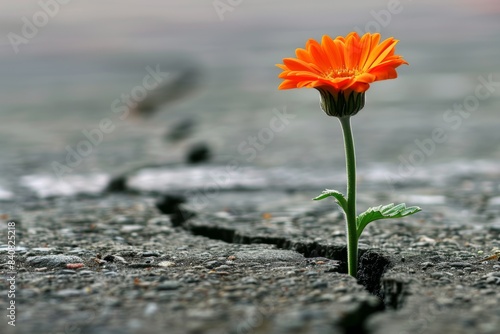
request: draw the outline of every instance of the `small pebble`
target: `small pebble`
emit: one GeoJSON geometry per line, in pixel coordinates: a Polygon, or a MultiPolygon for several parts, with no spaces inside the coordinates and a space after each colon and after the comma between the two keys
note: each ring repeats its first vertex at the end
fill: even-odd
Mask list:
{"type": "Polygon", "coordinates": [[[147,251],[142,253],[142,257],[160,257],[161,255],[160,253],[152,251],[147,251]]]}
{"type": "Polygon", "coordinates": [[[158,304],[156,303],[148,303],[144,309],[144,313],[143,311],[144,316],[149,317],[155,314],[158,310],[158,304]]]}
{"type": "Polygon", "coordinates": [[[76,274],[76,271],[74,270],[65,269],[67,270],[62,270],[57,272],[58,275],[72,275],[76,274]]]}
{"type": "Polygon", "coordinates": [[[217,267],[221,265],[222,264],[218,261],[214,260],[213,261],[209,261],[204,264],[204,266],[208,269],[212,269],[217,267]]]}
{"type": "Polygon", "coordinates": [[[175,266],[175,262],[169,261],[162,261],[158,263],[158,266],[163,267],[170,267],[175,266]]]}
{"type": "Polygon", "coordinates": [[[140,231],[144,229],[144,226],[140,225],[135,225],[136,224],[132,225],[123,225],[120,230],[123,233],[131,233],[140,231]]]}
{"type": "Polygon", "coordinates": [[[247,284],[253,284],[257,285],[258,283],[258,281],[253,277],[245,277],[243,278],[242,279],[242,283],[247,284]]]}
{"type": "Polygon", "coordinates": [[[186,162],[189,164],[195,164],[208,161],[211,158],[212,154],[210,147],[205,143],[202,142],[194,144],[188,149],[186,156],[186,162]]]}
{"type": "Polygon", "coordinates": [[[215,268],[215,269],[219,271],[220,270],[224,270],[231,269],[231,267],[227,265],[221,265],[215,268]]]}
{"type": "Polygon", "coordinates": [[[120,262],[126,264],[127,264],[127,262],[123,257],[116,255],[107,255],[102,259],[109,262],[120,262]]]}
{"type": "Polygon", "coordinates": [[[180,282],[174,280],[170,280],[168,281],[164,281],[157,286],[156,289],[159,290],[176,290],[181,286],[180,282]]]}
{"type": "Polygon", "coordinates": [[[131,268],[148,268],[157,266],[156,264],[152,263],[131,263],[133,264],[128,264],[128,267],[131,268]]]}
{"type": "Polygon", "coordinates": [[[458,242],[456,240],[448,238],[446,238],[442,240],[437,244],[441,245],[454,246],[458,247],[460,246],[458,242]]]}
{"type": "MultiPolygon", "coordinates": [[[[176,194],[167,194],[157,201],[156,206],[160,211],[165,214],[173,214],[177,213],[180,209],[180,205],[186,202],[186,197],[182,195],[176,194]]],[[[180,250],[184,250],[188,248],[188,246],[183,246],[178,248],[180,250]]]]}
{"type": "Polygon", "coordinates": [[[424,262],[420,264],[423,270],[424,268],[424,270],[430,267],[432,267],[435,265],[431,262],[424,262]]]}
{"type": "Polygon", "coordinates": [[[453,262],[449,264],[451,267],[460,268],[464,268],[470,266],[470,264],[465,262],[453,262]]]}
{"type": "Polygon", "coordinates": [[[77,297],[83,295],[84,293],[84,291],[77,289],[63,289],[65,290],[60,290],[55,292],[54,294],[56,297],[65,298],[77,297]]]}
{"type": "Polygon", "coordinates": [[[446,274],[443,272],[434,272],[429,275],[433,278],[438,279],[444,276],[446,274]]]}
{"type": "Polygon", "coordinates": [[[71,255],[72,256],[62,255],[48,255],[40,256],[28,257],[27,264],[36,267],[46,267],[50,268],[61,267],[66,267],[67,264],[72,263],[83,263],[83,261],[80,257],[71,255]]]}
{"type": "Polygon", "coordinates": [[[318,280],[312,284],[312,287],[315,289],[324,289],[328,287],[328,282],[322,281],[323,280],[318,280]]]}

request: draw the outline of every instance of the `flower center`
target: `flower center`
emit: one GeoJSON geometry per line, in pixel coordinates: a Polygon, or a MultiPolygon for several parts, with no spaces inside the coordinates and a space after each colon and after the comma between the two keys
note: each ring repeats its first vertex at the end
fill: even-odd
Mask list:
{"type": "Polygon", "coordinates": [[[357,69],[337,68],[335,69],[330,69],[326,76],[330,79],[338,78],[351,77],[355,76],[359,74],[359,72],[357,69]]]}

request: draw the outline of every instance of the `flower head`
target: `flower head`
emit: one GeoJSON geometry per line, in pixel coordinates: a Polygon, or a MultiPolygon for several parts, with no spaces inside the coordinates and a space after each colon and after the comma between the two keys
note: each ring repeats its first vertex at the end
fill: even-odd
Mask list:
{"type": "Polygon", "coordinates": [[[334,39],[326,35],[322,37],[321,44],[311,38],[307,41],[305,49],[300,48],[296,49],[296,58],[283,58],[283,64],[276,65],[283,70],[278,77],[284,79],[278,88],[282,90],[296,88],[315,88],[320,91],[322,100],[321,105],[323,109],[328,115],[340,117],[354,115],[364,106],[364,94],[372,82],[396,78],[397,76],[396,68],[403,64],[409,64],[400,56],[395,54],[395,46],[398,41],[391,37],[380,43],[380,34],[365,33],[361,38],[357,33],[353,32],[344,37],[340,36],[334,39]]]}

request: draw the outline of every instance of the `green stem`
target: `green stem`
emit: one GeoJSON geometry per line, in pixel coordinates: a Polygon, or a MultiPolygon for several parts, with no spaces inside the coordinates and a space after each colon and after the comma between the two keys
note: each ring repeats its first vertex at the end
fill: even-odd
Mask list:
{"type": "Polygon", "coordinates": [[[354,143],[352,133],[350,121],[350,116],[349,116],[339,118],[343,131],[346,159],[347,183],[347,208],[346,212],[347,240],[348,273],[348,274],[356,278],[357,272],[358,250],[358,238],[356,228],[356,164],[354,143]]]}

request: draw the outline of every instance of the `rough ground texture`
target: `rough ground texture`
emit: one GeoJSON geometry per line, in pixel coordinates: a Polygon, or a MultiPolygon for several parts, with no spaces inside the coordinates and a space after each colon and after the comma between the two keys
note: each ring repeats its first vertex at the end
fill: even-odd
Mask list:
{"type": "MultiPolygon", "coordinates": [[[[367,228],[360,242],[360,267],[357,280],[345,274],[345,235],[342,216],[332,202],[310,202],[313,193],[249,191],[221,191],[211,205],[199,210],[181,195],[129,192],[40,199],[32,197],[3,218],[15,221],[18,250],[16,254],[17,286],[16,296],[17,316],[15,329],[2,320],[0,328],[3,333],[336,333],[497,333],[500,326],[500,266],[498,261],[477,262],[499,245],[499,189],[490,187],[492,180],[476,177],[454,182],[455,188],[446,194],[441,204],[427,204],[422,213],[399,221],[378,221],[367,228]],[[259,204],[248,204],[247,198],[260,198],[259,204]],[[464,219],[451,211],[460,208],[464,219]]],[[[394,196],[367,190],[360,199],[360,206],[394,196]]],[[[436,199],[435,189],[414,186],[411,191],[436,199]]],[[[0,252],[1,273],[8,273],[6,244],[0,252]]]]}
{"type": "Polygon", "coordinates": [[[7,279],[0,290],[0,334],[257,333],[500,333],[499,261],[477,262],[500,246],[500,155],[499,134],[500,84],[499,1],[390,1],[386,0],[336,1],[200,1],[190,0],[108,1],[0,0],[0,23],[4,33],[0,86],[0,276],[9,276],[6,222],[16,221],[16,328],[7,325],[7,279]],[[332,201],[311,202],[325,187],[345,190],[343,139],[337,121],[321,112],[316,90],[278,91],[280,69],[274,66],[311,38],[360,31],[380,31],[384,39],[392,35],[400,41],[396,49],[411,65],[398,68],[398,79],[375,84],[367,94],[367,106],[352,120],[358,160],[358,212],[375,205],[404,202],[424,208],[422,213],[400,220],[373,222],[362,235],[359,281],[345,275],[345,235],[343,218],[332,201]],[[151,116],[140,120],[125,112],[150,73],[147,68],[166,74],[157,90],[149,91],[134,110],[151,116]],[[51,21],[32,34],[26,20],[37,23],[47,10],[51,21]],[[98,132],[104,120],[111,120],[113,131],[98,132]],[[19,50],[18,54],[12,36],[19,36],[19,50]]]}

